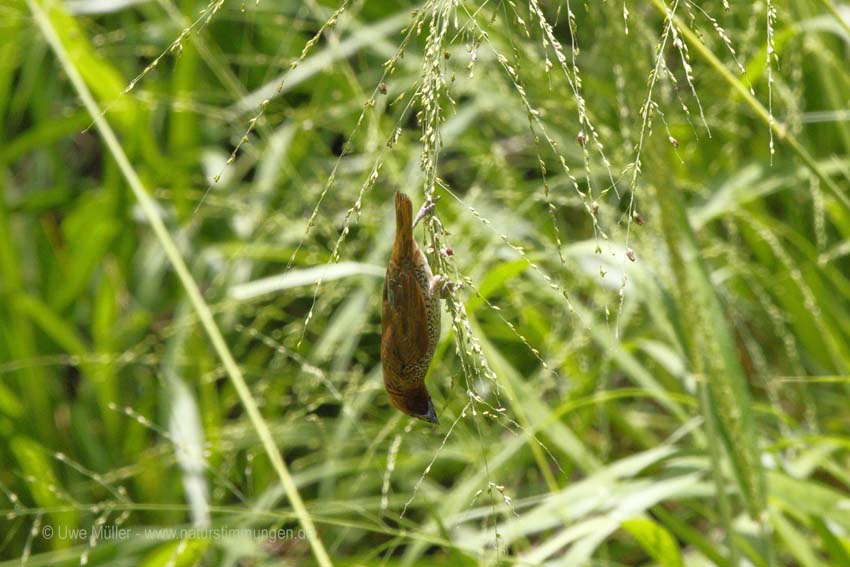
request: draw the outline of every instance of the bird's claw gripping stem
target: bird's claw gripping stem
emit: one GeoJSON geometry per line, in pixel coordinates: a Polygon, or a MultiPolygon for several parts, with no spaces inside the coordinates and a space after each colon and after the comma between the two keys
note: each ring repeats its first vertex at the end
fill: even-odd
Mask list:
{"type": "Polygon", "coordinates": [[[432,276],[429,290],[432,296],[439,295],[442,299],[446,299],[450,294],[453,291],[458,288],[460,284],[452,281],[439,274],[432,276]]]}
{"type": "Polygon", "coordinates": [[[425,202],[417,213],[412,224],[414,229],[422,219],[435,208],[436,204],[440,197],[438,196],[433,199],[425,202]]]}

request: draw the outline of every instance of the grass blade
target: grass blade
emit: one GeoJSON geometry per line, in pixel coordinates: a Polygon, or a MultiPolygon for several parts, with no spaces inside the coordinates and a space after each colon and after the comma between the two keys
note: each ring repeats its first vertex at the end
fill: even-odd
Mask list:
{"type": "Polygon", "coordinates": [[[332,566],[331,561],[287,467],[275,445],[270,429],[264,420],[239,368],[214,319],[212,313],[163,222],[153,201],[126,155],[112,129],[69,56],[42,4],[36,0],[26,0],[36,22],[53,50],[95,123],[96,127],[140,204],[145,215],[183,286],[198,317],[239,396],[269,458],[286,492],[290,502],[310,542],[312,550],[321,566],[332,566]]]}

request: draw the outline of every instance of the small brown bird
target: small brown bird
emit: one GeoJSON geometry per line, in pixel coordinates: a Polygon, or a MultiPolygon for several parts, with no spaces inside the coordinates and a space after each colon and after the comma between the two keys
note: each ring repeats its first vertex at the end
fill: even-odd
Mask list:
{"type": "Polygon", "coordinates": [[[438,419],[424,381],[439,338],[440,330],[440,299],[450,287],[441,275],[433,276],[426,258],[413,238],[413,228],[434,206],[433,202],[424,206],[413,219],[411,200],[403,193],[395,192],[396,233],[391,257],[388,264],[383,291],[381,355],[385,387],[392,405],[406,414],[436,424],[438,419]]]}

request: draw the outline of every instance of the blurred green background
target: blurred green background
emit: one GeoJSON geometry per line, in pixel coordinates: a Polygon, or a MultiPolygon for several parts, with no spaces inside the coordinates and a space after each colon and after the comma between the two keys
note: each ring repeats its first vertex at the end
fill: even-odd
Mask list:
{"type": "Polygon", "coordinates": [[[11,565],[720,565],[850,565],[850,7],[829,0],[557,2],[497,0],[364,1],[2,0],[0,21],[0,566],[11,565]],[[392,193],[406,191],[416,203],[439,197],[436,212],[416,233],[435,270],[462,284],[446,303],[442,336],[427,381],[442,423],[435,428],[401,415],[387,404],[380,371],[380,290],[393,234],[392,193]],[[155,206],[141,206],[135,190],[151,196],[155,206]]]}

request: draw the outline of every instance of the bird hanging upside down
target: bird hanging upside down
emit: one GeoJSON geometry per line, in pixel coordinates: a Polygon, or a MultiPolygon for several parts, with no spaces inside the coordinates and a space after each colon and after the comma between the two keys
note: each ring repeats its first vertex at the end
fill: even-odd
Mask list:
{"type": "Polygon", "coordinates": [[[414,220],[412,213],[412,203],[404,193],[395,192],[396,234],[383,288],[381,357],[385,387],[392,405],[406,414],[436,424],[438,419],[424,381],[440,335],[440,298],[445,296],[450,287],[449,282],[440,275],[433,276],[427,260],[413,237],[413,227],[434,207],[433,203],[424,205],[414,220]]]}

